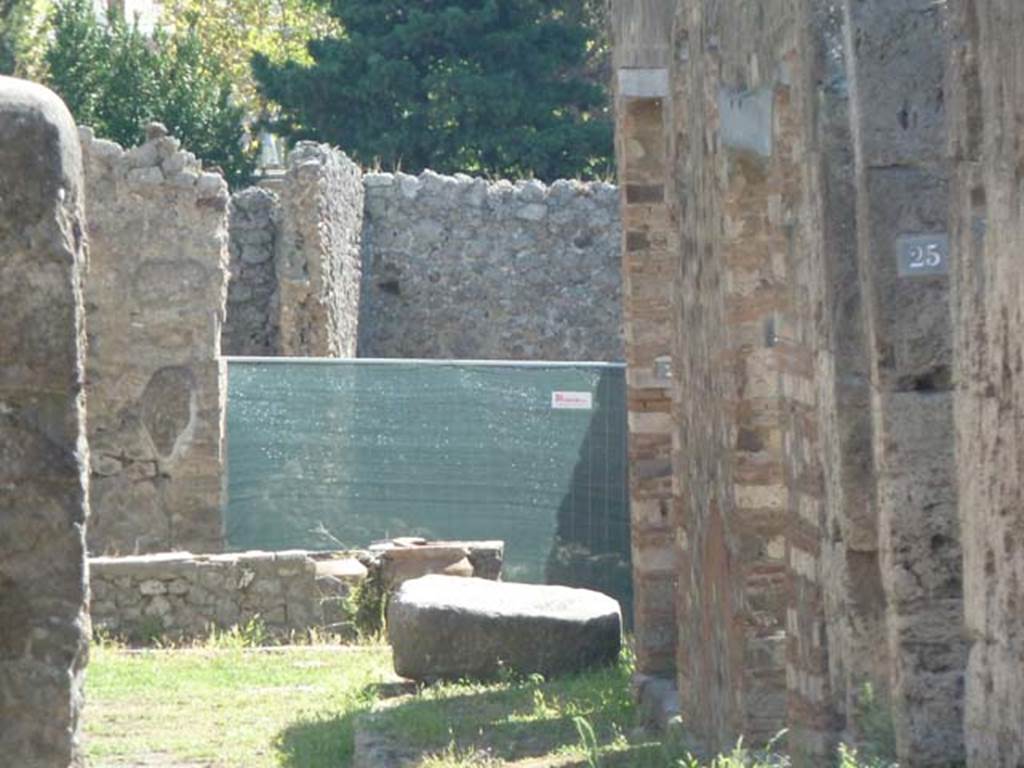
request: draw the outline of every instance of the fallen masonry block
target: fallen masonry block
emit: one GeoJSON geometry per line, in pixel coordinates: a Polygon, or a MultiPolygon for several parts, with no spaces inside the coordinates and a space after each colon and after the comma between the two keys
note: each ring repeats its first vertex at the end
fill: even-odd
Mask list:
{"type": "Polygon", "coordinates": [[[595,591],[557,586],[513,583],[438,575],[430,575],[404,582],[394,596],[388,608],[388,635],[393,651],[396,673],[415,680],[431,681],[439,679],[494,678],[503,668],[522,674],[539,673],[548,676],[574,672],[615,662],[621,647],[621,610],[616,600],[595,591]]]}
{"type": "Polygon", "coordinates": [[[378,559],[385,588],[392,591],[406,581],[432,574],[456,576],[472,576],[495,580],[500,578],[503,562],[504,542],[499,540],[485,541],[434,541],[413,537],[401,537],[372,544],[369,552],[378,559]]]}

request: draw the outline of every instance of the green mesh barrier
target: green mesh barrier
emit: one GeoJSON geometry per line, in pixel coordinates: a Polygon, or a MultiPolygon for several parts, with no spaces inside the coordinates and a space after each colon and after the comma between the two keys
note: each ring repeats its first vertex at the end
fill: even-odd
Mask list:
{"type": "Polygon", "coordinates": [[[589,586],[616,596],[630,607],[629,528],[626,446],[625,370],[619,365],[231,358],[228,362],[228,505],[225,517],[228,547],[234,550],[361,547],[385,537],[415,535],[438,539],[503,539],[506,543],[505,579],[589,586]]]}

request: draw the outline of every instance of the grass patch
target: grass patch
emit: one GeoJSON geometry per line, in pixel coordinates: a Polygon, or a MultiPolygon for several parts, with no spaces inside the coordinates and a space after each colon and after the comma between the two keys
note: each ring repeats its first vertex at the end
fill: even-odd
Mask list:
{"type": "MultiPolygon", "coordinates": [[[[124,766],[231,768],[345,768],[351,765],[356,719],[389,742],[423,755],[420,768],[789,768],[789,759],[772,751],[748,750],[741,744],[730,753],[706,762],[690,757],[684,746],[670,748],[633,729],[637,714],[630,695],[631,658],[625,654],[616,666],[558,679],[505,677],[496,683],[461,682],[435,685],[397,699],[379,701],[379,684],[391,677],[391,650],[384,645],[252,648],[250,632],[225,632],[198,646],[136,651],[103,642],[95,645],[87,674],[84,726],[89,764],[101,768],[124,766]]],[[[890,763],[845,749],[834,763],[841,768],[891,768],[890,763]]]]}
{"type": "Polygon", "coordinates": [[[372,686],[391,672],[390,650],[384,646],[315,646],[257,650],[239,644],[133,652],[106,644],[94,646],[87,675],[84,723],[87,753],[91,765],[137,764],[144,755],[156,765],[193,762],[225,768],[334,768],[349,764],[352,748],[352,721],[355,714],[370,707],[372,686]]]}
{"type": "Polygon", "coordinates": [[[552,754],[583,755],[578,722],[585,722],[599,748],[624,743],[624,729],[630,728],[634,720],[634,706],[629,693],[630,663],[624,662],[613,667],[548,682],[539,676],[488,684],[468,682],[441,684],[426,688],[417,695],[375,714],[373,724],[375,731],[392,736],[403,744],[426,752],[447,753],[451,758],[436,765],[458,765],[467,763],[466,757],[455,759],[458,755],[477,754],[474,765],[483,760],[506,762],[552,754]]]}

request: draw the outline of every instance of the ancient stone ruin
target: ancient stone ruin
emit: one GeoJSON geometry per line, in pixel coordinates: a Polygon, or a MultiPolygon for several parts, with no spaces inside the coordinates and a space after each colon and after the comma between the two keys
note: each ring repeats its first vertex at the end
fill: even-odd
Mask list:
{"type": "Polygon", "coordinates": [[[358,356],[362,357],[620,361],[623,356],[618,196],[614,185],[561,180],[554,183],[491,181],[462,175],[363,173],[343,155],[314,144],[300,143],[289,157],[287,172],[231,196],[231,269],[223,349],[226,355],[358,356]]]}
{"type": "MultiPolygon", "coordinates": [[[[868,745],[888,722],[903,766],[1020,766],[1024,763],[1024,517],[1021,474],[1023,225],[1020,203],[1024,9],[1017,0],[840,0],[824,3],[759,0],[625,0],[612,4],[622,279],[606,242],[620,230],[608,185],[489,183],[462,177],[367,174],[324,146],[300,146],[284,176],[233,196],[156,125],[144,145],[126,150],[74,127],[64,107],[44,89],[0,77],[0,500],[0,756],[22,767],[80,765],[76,733],[87,634],[86,515],[93,506],[92,552],[201,551],[97,562],[96,612],[108,626],[152,616],[183,634],[265,612],[277,632],[329,624],[343,578],[308,553],[212,554],[223,546],[224,349],[238,354],[617,357],[624,347],[628,371],[637,684],[646,712],[705,752],[767,741],[783,729],[796,765],[828,765],[839,742],[868,745]],[[620,335],[615,310],[621,292],[626,331],[620,335]]],[[[470,555],[452,546],[436,556],[444,571],[477,573],[470,555]]],[[[406,555],[385,555],[395,586],[406,555]]]]}
{"type": "Polygon", "coordinates": [[[85,549],[88,450],[85,437],[82,280],[86,266],[84,235],[82,160],[76,129],[68,111],[55,95],[39,86],[0,76],[0,274],[0,600],[0,753],[5,764],[27,768],[52,768],[81,765],[78,725],[89,627],[85,549]]]}
{"type": "Polygon", "coordinates": [[[219,174],[203,172],[196,160],[159,126],[151,126],[149,141],[127,151],[112,142],[96,138],[88,128],[81,131],[85,170],[90,269],[85,285],[86,323],[89,343],[86,372],[89,407],[88,424],[91,464],[89,547],[92,553],[134,553],[177,549],[214,553],[223,547],[221,508],[223,503],[225,382],[220,347],[227,279],[227,186],[219,174]]]}
{"type": "Polygon", "coordinates": [[[92,458],[90,552],[125,555],[176,550],[211,553],[224,549],[225,368],[222,356],[427,357],[618,360],[622,348],[616,188],[606,184],[501,182],[437,175],[365,174],[340,151],[302,141],[290,154],[286,172],[229,196],[221,176],[208,172],[159,125],[152,125],[146,142],[128,151],[82,128],[92,265],[85,287],[90,353],[87,360],[92,458]]]}
{"type": "Polygon", "coordinates": [[[872,722],[891,720],[901,765],[1019,765],[1024,732],[1019,635],[1020,511],[1010,384],[1019,271],[1010,267],[1019,222],[1008,189],[1012,152],[1000,138],[1018,133],[1020,120],[1008,105],[1019,96],[1023,70],[1005,48],[1009,18],[1024,28],[1020,10],[1008,3],[861,2],[785,4],[756,1],[630,0],[614,5],[615,89],[622,199],[639,688],[664,691],[658,680],[677,682],[681,724],[707,750],[727,749],[740,735],[763,742],[786,726],[790,751],[800,765],[824,765],[839,741],[870,743],[872,722]]]}

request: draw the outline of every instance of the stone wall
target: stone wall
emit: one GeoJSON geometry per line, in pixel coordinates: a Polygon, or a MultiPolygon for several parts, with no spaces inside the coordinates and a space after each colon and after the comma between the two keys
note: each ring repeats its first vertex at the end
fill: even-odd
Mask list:
{"type": "Polygon", "coordinates": [[[990,0],[983,3],[954,3],[952,67],[948,88],[954,171],[952,193],[952,252],[957,255],[952,280],[955,371],[954,376],[961,525],[963,530],[965,612],[969,654],[966,678],[965,734],[968,763],[973,766],[1024,766],[1024,462],[1024,383],[1021,378],[1024,353],[1024,267],[1020,258],[1024,247],[1024,215],[1020,206],[1022,107],[1024,100],[1024,63],[1018,43],[1024,36],[1024,6],[1015,0],[990,0]]]}
{"type": "Polygon", "coordinates": [[[619,159],[623,193],[627,344],[631,380],[649,376],[658,354],[672,374],[671,392],[637,388],[630,409],[638,649],[664,644],[669,613],[656,609],[676,573],[677,666],[682,722],[706,749],[725,749],[739,736],[762,741],[784,726],[797,765],[823,765],[840,738],[857,743],[879,739],[878,722],[891,719],[901,765],[939,766],[962,761],[964,645],[960,534],[953,440],[948,279],[945,274],[949,168],[945,148],[947,36],[953,9],[914,1],[823,4],[767,0],[626,0],[614,12],[619,159]],[[671,494],[662,486],[661,516],[653,515],[650,450],[655,425],[672,435],[671,494]],[[928,270],[913,262],[926,253],[937,257],[928,270]],[[651,292],[669,282],[669,295],[651,302],[651,292]],[[667,320],[650,307],[668,307],[667,320]]]}
{"type": "Polygon", "coordinates": [[[621,278],[618,266],[619,217],[616,188],[608,184],[559,181],[549,187],[539,182],[491,182],[466,176],[446,177],[427,171],[420,175],[363,173],[342,154],[319,144],[300,143],[289,157],[287,173],[233,195],[231,209],[231,275],[223,347],[228,355],[352,356],[365,357],[583,360],[612,361],[623,359],[621,278]]]}
{"type": "Polygon", "coordinates": [[[123,557],[96,557],[89,560],[92,596],[91,613],[95,629],[140,644],[163,638],[176,640],[202,638],[215,630],[224,631],[259,621],[269,640],[285,640],[309,635],[309,630],[352,637],[356,629],[348,600],[354,588],[367,582],[381,597],[407,580],[433,572],[492,579],[500,579],[504,547],[501,541],[467,542],[430,542],[401,539],[373,546],[369,551],[341,552],[299,550],[203,555],[182,552],[123,557]]]}
{"type": "Polygon", "coordinates": [[[618,270],[619,232],[616,189],[609,184],[557,181],[548,187],[537,181],[491,183],[466,176],[446,177],[427,171],[416,177],[403,174],[366,174],[366,223],[363,253],[364,279],[358,354],[363,357],[585,360],[622,360],[620,276],[618,270]]]}
{"type": "Polygon", "coordinates": [[[203,173],[196,159],[154,123],[146,143],[127,151],[82,129],[91,271],[85,285],[88,343],[86,378],[89,404],[88,433],[91,451],[91,501],[90,551],[126,553],[186,549],[204,552],[217,551],[222,545],[224,374],[219,356],[227,282],[227,186],[219,174],[203,173]]]}
{"type": "Polygon", "coordinates": [[[0,753],[5,764],[34,768],[65,768],[83,765],[78,729],[89,626],[85,556],[88,481],[83,380],[84,337],[81,283],[86,264],[81,151],[71,115],[56,96],[39,86],[0,76],[0,334],[0,753]]]}
{"type": "Polygon", "coordinates": [[[278,198],[274,192],[258,187],[252,187],[232,195],[229,211],[230,276],[225,323],[222,336],[222,349],[225,354],[245,356],[274,356],[278,349],[276,244],[277,240],[278,198]]]}
{"type": "Polygon", "coordinates": [[[338,632],[346,618],[344,602],[352,586],[366,577],[366,569],[355,559],[331,559],[331,553],[315,553],[319,561],[303,550],[195,556],[186,552],[127,557],[103,557],[90,559],[92,599],[91,610],[94,629],[141,643],[160,637],[175,639],[203,637],[213,629],[226,630],[259,619],[269,636],[286,639],[292,634],[305,635],[309,629],[338,632]]]}
{"type": "Polygon", "coordinates": [[[279,186],[279,207],[275,265],[277,281],[276,324],[279,355],[294,356],[353,357],[356,353],[361,277],[360,244],[362,236],[363,206],[362,172],[342,153],[312,142],[300,142],[289,154],[287,171],[279,186]]]}

